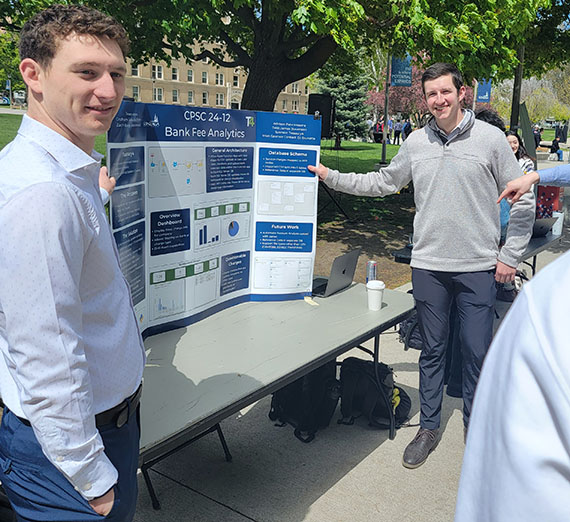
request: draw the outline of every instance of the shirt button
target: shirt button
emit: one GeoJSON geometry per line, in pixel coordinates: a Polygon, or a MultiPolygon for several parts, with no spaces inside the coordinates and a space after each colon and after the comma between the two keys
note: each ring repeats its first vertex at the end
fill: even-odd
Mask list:
{"type": "Polygon", "coordinates": [[[92,487],[92,483],[89,482],[85,484],[83,489],[86,491],[89,491],[92,487]]]}

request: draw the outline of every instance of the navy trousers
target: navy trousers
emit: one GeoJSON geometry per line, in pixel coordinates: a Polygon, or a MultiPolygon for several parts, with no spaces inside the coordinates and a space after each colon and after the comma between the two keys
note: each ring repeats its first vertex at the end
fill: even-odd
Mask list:
{"type": "Polygon", "coordinates": [[[132,520],[135,514],[137,493],[137,481],[136,474],[138,465],[140,426],[138,410],[130,416],[128,422],[118,429],[114,424],[98,428],[105,447],[105,453],[119,472],[119,482],[114,486],[115,502],[111,511],[106,517],[97,514],[65,477],[45,456],[34,434],[33,429],[20,421],[13,413],[6,409],[3,416],[0,431],[0,479],[19,521],[25,522],[40,521],[76,522],[105,520],[115,522],[127,522],[132,520]]]}
{"type": "Polygon", "coordinates": [[[493,270],[467,273],[433,271],[414,268],[412,274],[413,291],[418,315],[418,323],[424,344],[419,360],[420,378],[420,426],[427,429],[436,429],[440,426],[445,366],[445,355],[450,325],[450,308],[454,297],[458,316],[459,330],[463,361],[462,372],[463,382],[462,389],[464,405],[463,410],[464,426],[468,425],[475,390],[484,358],[492,339],[496,290],[493,270]]]}

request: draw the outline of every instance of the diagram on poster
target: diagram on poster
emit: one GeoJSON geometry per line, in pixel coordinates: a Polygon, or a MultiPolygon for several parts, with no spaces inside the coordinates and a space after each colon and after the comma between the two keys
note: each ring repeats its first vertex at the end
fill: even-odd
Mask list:
{"type": "Polygon", "coordinates": [[[306,166],[319,163],[320,121],[311,116],[147,104],[124,101],[108,135],[109,172],[117,178],[117,187],[111,198],[110,218],[122,268],[130,287],[140,328],[144,336],[189,324],[229,306],[250,300],[264,301],[302,298],[311,291],[315,249],[317,194],[317,180],[306,166]]]}

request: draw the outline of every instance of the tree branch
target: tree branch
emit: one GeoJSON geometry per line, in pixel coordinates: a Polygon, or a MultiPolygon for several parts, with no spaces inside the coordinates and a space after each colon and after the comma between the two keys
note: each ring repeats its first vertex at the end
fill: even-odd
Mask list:
{"type": "Polygon", "coordinates": [[[233,38],[231,38],[229,34],[223,30],[220,30],[220,35],[222,39],[226,44],[231,53],[233,53],[237,58],[237,60],[241,61],[243,66],[249,67],[251,66],[252,60],[248,53],[244,50],[242,46],[235,42],[233,38]]]}
{"type": "Polygon", "coordinates": [[[306,77],[324,65],[328,59],[337,49],[338,45],[331,36],[325,36],[320,39],[302,55],[295,59],[289,60],[286,68],[286,72],[284,76],[287,84],[306,77]]]}
{"type": "Polygon", "coordinates": [[[297,49],[301,49],[309,46],[317,42],[322,36],[316,34],[312,34],[302,39],[295,39],[284,42],[280,45],[280,50],[287,52],[297,49]]]}
{"type": "Polygon", "coordinates": [[[194,60],[198,61],[204,58],[209,58],[217,64],[221,66],[221,67],[225,67],[229,68],[241,66],[248,66],[239,60],[229,62],[222,60],[211,51],[209,50],[204,50],[194,56],[194,60]]]}

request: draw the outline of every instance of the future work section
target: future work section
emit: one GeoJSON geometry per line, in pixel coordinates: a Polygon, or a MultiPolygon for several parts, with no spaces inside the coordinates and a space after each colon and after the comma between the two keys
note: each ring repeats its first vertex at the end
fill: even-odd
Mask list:
{"type": "Polygon", "coordinates": [[[122,269],[129,284],[139,324],[144,336],[190,324],[222,309],[245,301],[298,299],[310,294],[313,274],[316,232],[317,180],[306,168],[319,162],[320,123],[313,116],[147,104],[124,101],[108,135],[109,173],[117,179],[117,187],[111,197],[110,216],[122,269]]]}

